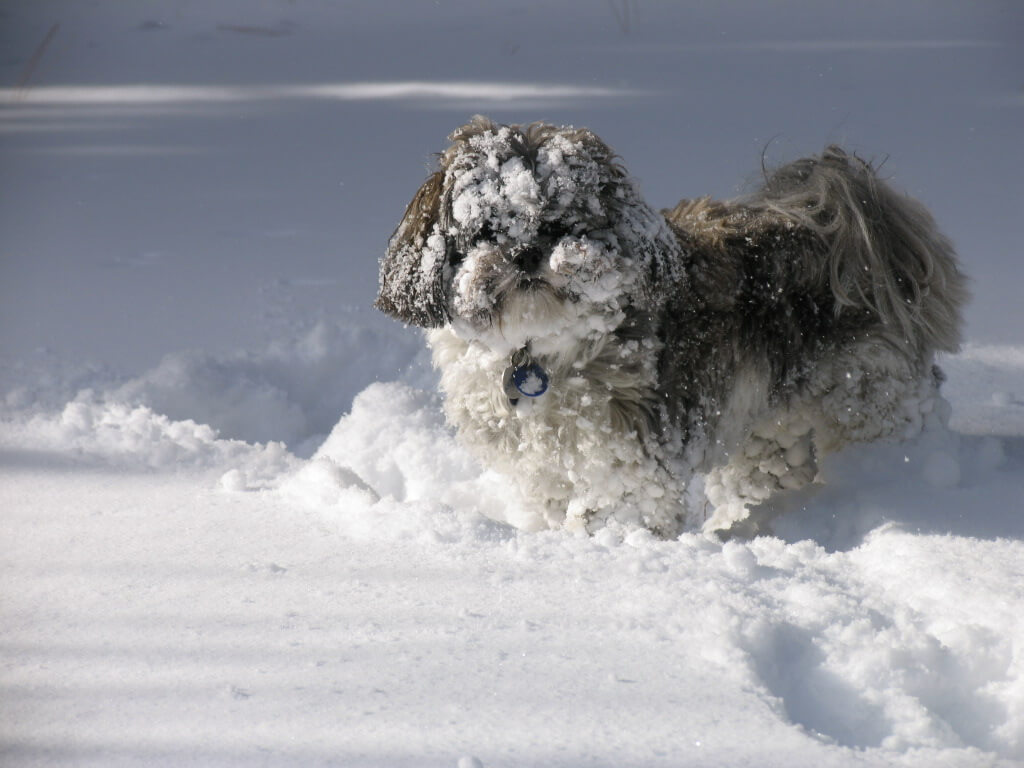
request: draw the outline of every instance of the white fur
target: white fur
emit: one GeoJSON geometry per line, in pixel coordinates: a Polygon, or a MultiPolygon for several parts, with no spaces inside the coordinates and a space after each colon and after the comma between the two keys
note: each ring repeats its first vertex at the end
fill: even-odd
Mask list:
{"type": "Polygon", "coordinates": [[[535,399],[523,398],[514,407],[498,385],[510,358],[479,340],[462,339],[451,328],[428,331],[434,364],[440,370],[446,416],[459,429],[460,438],[488,465],[516,479],[527,497],[538,500],[538,511],[551,526],[580,530],[597,528],[613,517],[617,522],[670,532],[677,528],[680,502],[685,487],[678,480],[686,474],[670,472],[640,435],[622,431],[621,403],[612,394],[654,385],[656,349],[645,344],[634,350],[608,350],[609,337],[600,337],[581,357],[635,357],[643,360],[645,374],[640,380],[626,381],[611,367],[598,374],[599,365],[589,364],[585,376],[577,366],[582,358],[568,349],[546,357],[551,386],[547,394],[535,399]]]}

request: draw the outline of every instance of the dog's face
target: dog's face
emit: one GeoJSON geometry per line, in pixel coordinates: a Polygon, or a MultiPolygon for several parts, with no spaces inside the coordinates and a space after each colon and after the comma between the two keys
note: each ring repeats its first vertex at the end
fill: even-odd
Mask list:
{"type": "Polygon", "coordinates": [[[528,127],[500,126],[480,117],[452,134],[453,145],[441,156],[441,168],[421,186],[393,236],[381,267],[381,285],[376,307],[405,322],[425,327],[449,325],[461,336],[479,338],[495,348],[517,348],[538,337],[578,338],[609,331],[621,321],[624,309],[652,278],[673,240],[662,217],[644,204],[607,146],[590,131],[536,124],[528,127]]]}

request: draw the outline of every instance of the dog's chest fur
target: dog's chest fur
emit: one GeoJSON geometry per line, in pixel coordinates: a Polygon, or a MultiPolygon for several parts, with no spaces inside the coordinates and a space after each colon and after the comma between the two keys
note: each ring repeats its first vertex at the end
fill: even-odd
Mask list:
{"type": "Polygon", "coordinates": [[[620,504],[620,515],[627,508],[637,524],[669,530],[676,525],[678,494],[669,505],[666,490],[675,486],[661,453],[665,434],[665,411],[657,387],[657,371],[661,346],[656,338],[626,331],[578,341],[567,347],[537,345],[533,355],[550,377],[550,387],[543,396],[511,402],[501,383],[510,357],[477,341],[460,338],[449,327],[428,332],[435,367],[439,368],[446,412],[450,422],[458,426],[460,437],[486,464],[515,478],[531,496],[545,498],[545,507],[539,510],[551,524],[588,524],[593,511],[620,504]]]}

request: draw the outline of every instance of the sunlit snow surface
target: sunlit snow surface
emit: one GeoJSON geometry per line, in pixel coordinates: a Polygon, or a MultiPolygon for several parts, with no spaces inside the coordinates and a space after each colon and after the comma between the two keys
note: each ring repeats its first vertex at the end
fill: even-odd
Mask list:
{"type": "Polygon", "coordinates": [[[0,758],[3,766],[406,766],[420,768],[732,766],[1024,766],[1024,306],[1019,301],[1020,107],[1016,4],[945,6],[906,0],[893,15],[874,4],[766,3],[548,3],[497,8],[467,0],[431,3],[71,2],[8,1],[0,11],[0,156],[4,181],[0,218],[0,758]],[[587,539],[545,530],[507,481],[481,470],[446,428],[420,336],[370,312],[379,253],[445,134],[477,110],[515,122],[542,118],[591,126],[620,152],[653,205],[673,205],[681,195],[734,194],[767,145],[770,163],[837,140],[885,163],[890,181],[925,200],[962,253],[975,293],[965,351],[943,360],[952,429],[910,443],[854,447],[824,462],[824,483],[772,501],[775,536],[721,543],[690,533],[673,542],[609,530],[587,539]]]}

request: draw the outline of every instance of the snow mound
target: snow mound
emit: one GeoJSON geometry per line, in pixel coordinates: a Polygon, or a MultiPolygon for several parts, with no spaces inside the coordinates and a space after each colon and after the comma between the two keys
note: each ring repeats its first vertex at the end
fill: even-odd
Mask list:
{"type": "Polygon", "coordinates": [[[267,486],[283,473],[293,470],[298,463],[283,443],[250,444],[242,441],[220,439],[216,430],[191,420],[175,421],[147,407],[91,400],[87,392],[55,414],[36,414],[24,420],[0,422],[0,450],[8,461],[21,459],[22,463],[74,464],[131,470],[174,470],[191,469],[227,471],[225,487],[231,491],[267,486]]]}
{"type": "Polygon", "coordinates": [[[328,511],[328,516],[352,532],[376,536],[407,536],[418,531],[429,537],[504,535],[500,523],[510,523],[527,530],[543,528],[543,520],[526,512],[516,489],[503,478],[483,470],[459,444],[446,426],[438,395],[395,382],[372,384],[355,398],[351,412],[342,418],[306,466],[283,483],[282,492],[291,498],[328,511]]]}
{"type": "Polygon", "coordinates": [[[190,418],[213,426],[226,436],[251,442],[283,441],[301,455],[308,455],[323,439],[342,413],[348,411],[353,397],[369,383],[380,378],[391,378],[408,367],[423,345],[418,335],[393,326],[359,322],[349,326],[320,322],[302,336],[271,343],[264,351],[218,355],[194,352],[168,354],[157,367],[109,392],[114,400],[145,404],[172,418],[190,418]]]}
{"type": "Polygon", "coordinates": [[[308,456],[317,448],[359,391],[374,380],[400,377],[421,382],[429,379],[421,337],[394,324],[354,315],[350,324],[319,322],[303,333],[270,342],[261,350],[243,350],[222,354],[186,350],[165,355],[157,366],[130,379],[98,364],[76,364],[56,359],[44,349],[29,360],[7,360],[0,370],[0,419],[15,421],[60,411],[70,402],[83,399],[110,404],[111,408],[143,406],[174,421],[191,421],[211,427],[222,437],[254,443],[283,442],[297,455],[308,456]]]}
{"type": "Polygon", "coordinates": [[[93,362],[74,362],[59,358],[50,349],[40,348],[25,358],[0,357],[0,420],[16,419],[27,415],[58,411],[83,391],[101,391],[114,388],[123,381],[123,377],[107,366],[93,362]]]}
{"type": "Polygon", "coordinates": [[[963,433],[983,435],[1024,435],[1024,392],[1021,388],[1024,377],[1024,348],[1006,346],[969,344],[960,354],[946,357],[940,362],[948,377],[944,390],[946,397],[956,404],[950,423],[953,428],[963,433]]]}

